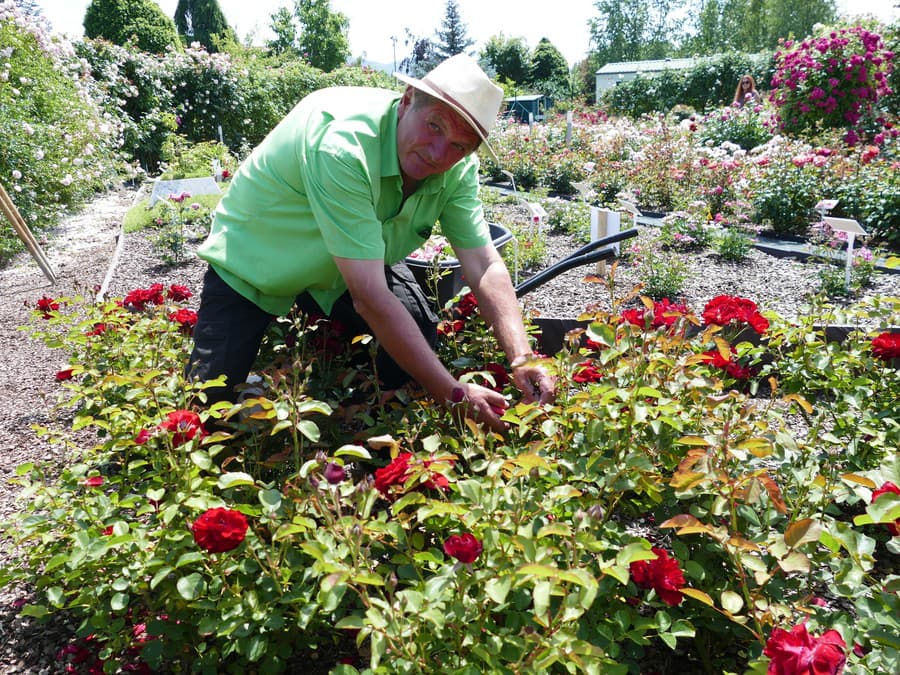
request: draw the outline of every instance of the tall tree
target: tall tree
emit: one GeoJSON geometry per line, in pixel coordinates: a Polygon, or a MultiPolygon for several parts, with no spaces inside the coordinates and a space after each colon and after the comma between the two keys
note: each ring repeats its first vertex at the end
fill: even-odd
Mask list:
{"type": "Polygon", "coordinates": [[[833,23],[837,16],[835,0],[804,0],[804,2],[783,2],[779,0],[766,0],[766,26],[768,47],[775,47],[779,38],[788,38],[803,39],[811,34],[813,26],[817,23],[827,24],[833,23]]]}
{"type": "Polygon", "coordinates": [[[83,22],[86,38],[102,38],[119,45],[124,45],[133,41],[139,49],[153,53],[161,53],[170,47],[180,48],[180,40],[173,20],[162,12],[158,4],[152,0],[92,0],[86,10],[83,22]]]}
{"type": "Polygon", "coordinates": [[[180,35],[187,44],[198,42],[210,52],[218,51],[217,43],[224,41],[237,41],[234,32],[228,24],[217,0],[179,0],[175,12],[174,21],[180,35]]]}
{"type": "Polygon", "coordinates": [[[271,18],[270,28],[275,36],[274,39],[267,41],[266,46],[275,54],[281,54],[287,52],[297,52],[297,29],[292,12],[287,7],[281,7],[269,17],[271,18]]]}
{"type": "Polygon", "coordinates": [[[349,40],[348,36],[349,20],[342,12],[331,12],[330,0],[295,0],[295,14],[302,28],[299,40],[299,48],[311,65],[328,73],[346,63],[350,56],[349,40]]]}
{"type": "Polygon", "coordinates": [[[568,63],[559,50],[546,38],[542,38],[534,50],[531,57],[531,68],[529,80],[529,84],[543,93],[551,95],[555,98],[568,98],[570,94],[569,75],[568,63]]]}
{"type": "Polygon", "coordinates": [[[507,38],[501,33],[489,38],[481,52],[481,58],[488,63],[495,72],[498,79],[520,84],[524,83],[530,78],[531,60],[529,50],[523,38],[519,37],[507,38]]]}
{"type": "Polygon", "coordinates": [[[598,0],[594,3],[599,15],[589,21],[590,40],[597,54],[600,65],[611,62],[664,58],[673,54],[682,34],[682,21],[679,17],[684,0],[598,0]]]}
{"type": "Polygon", "coordinates": [[[467,26],[462,20],[456,0],[447,0],[444,16],[441,23],[441,28],[436,31],[435,51],[439,61],[464,52],[475,42],[467,35],[467,26]]]}

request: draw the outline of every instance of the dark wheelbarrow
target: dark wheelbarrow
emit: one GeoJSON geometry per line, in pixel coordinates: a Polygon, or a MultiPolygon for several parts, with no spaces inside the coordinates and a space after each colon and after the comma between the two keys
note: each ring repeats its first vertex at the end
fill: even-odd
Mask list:
{"type": "MultiPolygon", "coordinates": [[[[514,287],[517,297],[521,297],[567,271],[587,264],[610,260],[616,257],[616,243],[635,237],[639,233],[635,227],[599,239],[589,243],[514,287]]],[[[457,259],[441,261],[440,266],[440,275],[437,281],[437,299],[433,297],[435,283],[432,274],[436,267],[433,263],[407,258],[406,263],[423,289],[435,300],[438,307],[442,307],[460,292],[465,285],[457,259]]],[[[542,353],[553,354],[562,348],[565,333],[581,324],[574,319],[539,318],[533,321],[541,330],[539,345],[542,353]]],[[[511,235],[507,229],[491,223],[491,231],[495,246],[500,250],[510,241],[511,235]]]]}
{"type": "MultiPolygon", "coordinates": [[[[568,256],[539,272],[514,287],[518,298],[550,281],[566,271],[592,263],[611,260],[616,257],[616,248],[614,244],[637,236],[638,231],[635,227],[593,241],[577,250],[568,256]]],[[[541,331],[538,339],[540,351],[546,354],[555,354],[563,347],[566,332],[585,324],[574,318],[552,318],[536,317],[532,321],[541,331]]]]}

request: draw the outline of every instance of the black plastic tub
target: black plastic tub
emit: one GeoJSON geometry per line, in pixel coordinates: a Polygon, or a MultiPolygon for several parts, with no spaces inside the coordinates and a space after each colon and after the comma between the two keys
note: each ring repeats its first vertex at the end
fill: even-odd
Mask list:
{"type": "MultiPolygon", "coordinates": [[[[416,280],[425,291],[426,295],[434,302],[436,307],[441,308],[450,300],[458,294],[465,284],[462,273],[461,265],[456,258],[445,258],[438,261],[426,261],[407,257],[405,262],[412,272],[416,280]]],[[[512,233],[504,226],[490,222],[489,227],[492,240],[495,247],[501,254],[508,243],[512,238],[512,233]]]]}

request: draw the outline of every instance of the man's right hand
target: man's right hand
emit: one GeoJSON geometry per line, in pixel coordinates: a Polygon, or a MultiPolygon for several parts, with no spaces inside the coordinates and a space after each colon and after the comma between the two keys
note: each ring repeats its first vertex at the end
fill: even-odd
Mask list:
{"type": "Polygon", "coordinates": [[[476,421],[484,424],[494,431],[503,432],[508,428],[508,424],[499,419],[505,412],[508,406],[507,402],[503,395],[493,390],[474,383],[459,384],[454,390],[461,389],[463,393],[459,401],[455,401],[453,396],[447,401],[447,405],[456,413],[470,417],[476,421]]]}

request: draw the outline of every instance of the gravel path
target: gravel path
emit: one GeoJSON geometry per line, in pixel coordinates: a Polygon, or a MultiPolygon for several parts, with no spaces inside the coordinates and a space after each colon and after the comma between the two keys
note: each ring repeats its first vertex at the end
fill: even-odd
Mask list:
{"type": "MultiPolygon", "coordinates": [[[[139,233],[119,239],[122,216],[141,194],[135,189],[124,188],[102,195],[40,240],[58,280],[51,285],[28,254],[21,255],[0,271],[0,346],[4,354],[0,372],[0,450],[4,459],[0,467],[0,520],[15,517],[17,488],[9,483],[17,465],[29,461],[64,461],[65,450],[38,437],[32,425],[66,428],[68,416],[52,409],[56,386],[54,375],[65,362],[65,354],[49,350],[16,328],[28,322],[30,310],[41,296],[62,297],[93,293],[105,285],[107,297],[118,297],[137,287],[146,287],[155,282],[185,284],[198,295],[204,267],[195,257],[176,267],[162,264],[150,241],[139,233]]],[[[691,270],[683,299],[697,313],[715,295],[727,293],[753,298],[763,310],[774,310],[786,317],[796,317],[805,298],[816,286],[815,266],[754,251],[747,262],[723,265],[713,254],[703,253],[688,257],[691,270]]],[[[28,597],[22,589],[0,588],[0,673],[64,673],[54,656],[71,636],[72,627],[58,619],[44,626],[16,616],[18,605],[28,597]]],[[[589,268],[567,271],[524,297],[523,306],[545,317],[573,318],[590,305],[609,308],[608,291],[603,284],[584,282],[589,268]]],[[[545,266],[562,259],[578,247],[566,236],[550,236],[545,266]]],[[[867,295],[900,295],[900,274],[879,275],[867,295]]],[[[623,295],[638,281],[637,269],[623,264],[617,272],[616,294],[623,295]]],[[[16,557],[6,541],[0,548],[0,560],[6,562],[16,557]]],[[[531,275],[524,271],[520,280],[531,275]]]]}

